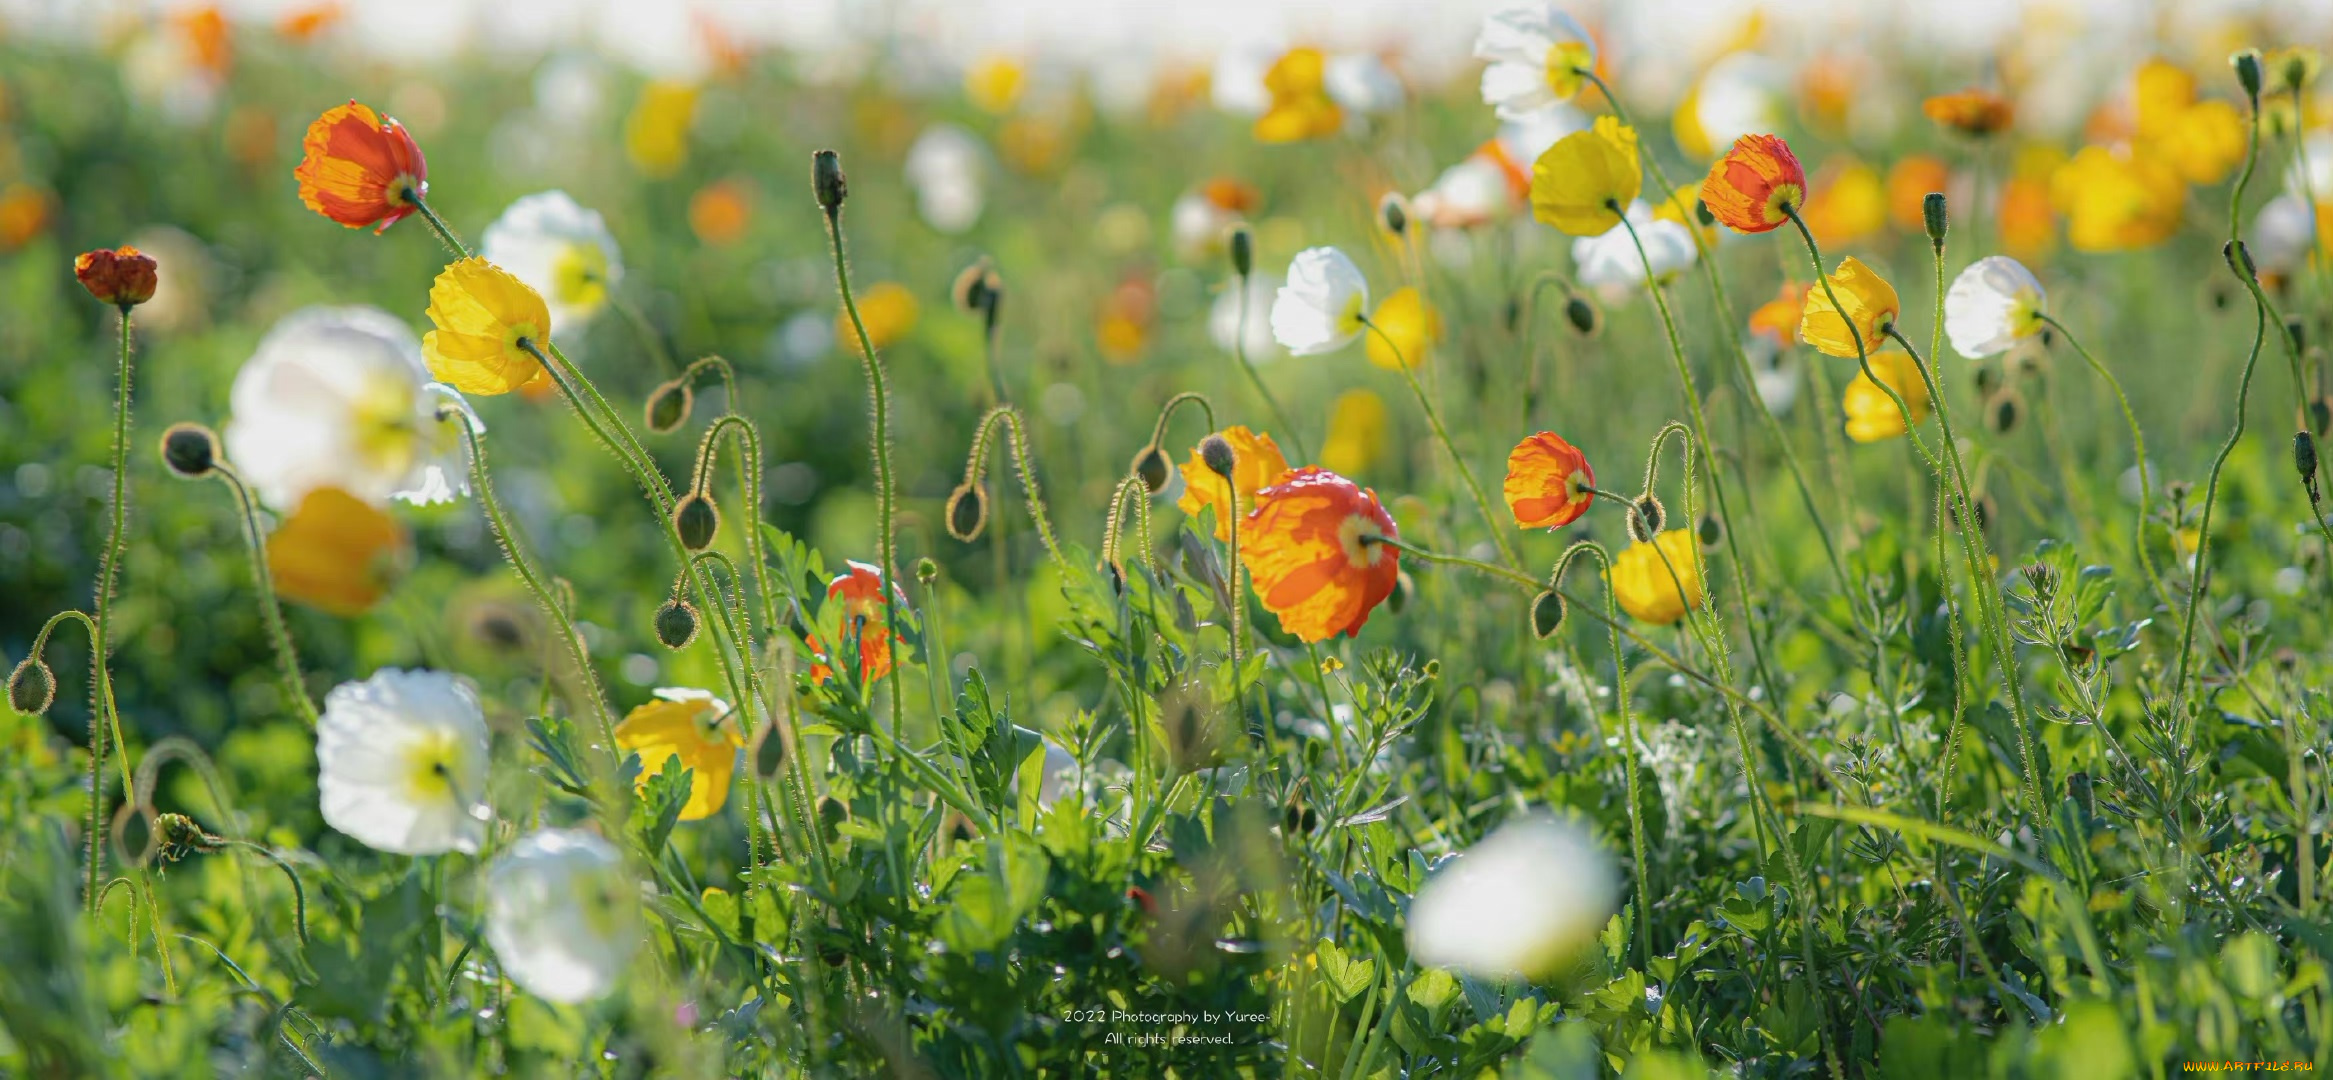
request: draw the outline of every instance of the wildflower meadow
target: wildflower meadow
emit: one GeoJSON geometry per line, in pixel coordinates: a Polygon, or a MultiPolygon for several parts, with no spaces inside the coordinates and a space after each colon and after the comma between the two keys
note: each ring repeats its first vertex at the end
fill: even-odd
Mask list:
{"type": "Polygon", "coordinates": [[[1382,34],[1245,35],[1126,76],[1109,56],[949,43],[906,22],[834,49],[791,48],[696,11],[680,72],[575,43],[381,52],[350,5],[171,7],[54,33],[0,19],[0,978],[0,1076],[1803,1077],[2144,1077],[2333,1066],[2333,544],[2319,450],[2333,416],[2333,81],[2320,78],[2333,21],[2279,5],[2029,6],[1980,38],[1920,32],[1849,5],[1665,23],[1587,0],[1492,2],[1411,6],[1382,34]]]}

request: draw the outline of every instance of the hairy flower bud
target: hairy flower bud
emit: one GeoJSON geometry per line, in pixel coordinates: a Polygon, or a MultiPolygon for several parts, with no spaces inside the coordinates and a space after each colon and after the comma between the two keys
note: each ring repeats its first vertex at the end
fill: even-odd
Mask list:
{"type": "Polygon", "coordinates": [[[1145,447],[1137,455],[1132,464],[1132,471],[1139,478],[1150,495],[1156,496],[1165,490],[1171,478],[1171,465],[1163,449],[1154,443],[1145,447]]]}
{"type": "Polygon", "coordinates": [[[1627,527],[1631,539],[1640,543],[1651,543],[1663,530],[1665,523],[1665,509],[1658,498],[1648,492],[1640,496],[1631,503],[1627,516],[1627,527]]]}
{"type": "Polygon", "coordinates": [[[1541,593],[1533,600],[1530,612],[1534,637],[1543,640],[1552,636],[1560,630],[1568,615],[1568,603],[1560,592],[1551,589],[1541,593]]]}
{"type": "Polygon", "coordinates": [[[693,407],[693,391],[684,380],[676,379],[661,384],[650,394],[645,407],[645,425],[652,433],[665,434],[676,430],[689,420],[693,407]]]}
{"type": "Polygon", "coordinates": [[[88,292],[101,302],[112,304],[124,310],[150,300],[155,293],[158,281],[156,261],[133,246],[126,246],[116,249],[98,249],[82,253],[75,258],[75,276],[88,292]]]}
{"type": "Polygon", "coordinates": [[[1584,337],[1596,335],[1601,325],[1601,313],[1590,300],[1578,293],[1567,293],[1564,308],[1564,316],[1575,332],[1584,337]]]}
{"type": "Polygon", "coordinates": [[[1697,538],[1704,549],[1715,549],[1724,537],[1724,525],[1714,513],[1704,513],[1697,527],[1697,538]]]}
{"type": "Polygon", "coordinates": [[[665,647],[677,651],[685,648],[692,643],[698,631],[699,619],[695,608],[684,599],[674,598],[666,601],[658,608],[653,618],[653,629],[657,638],[665,647]]]}
{"type": "Polygon", "coordinates": [[[947,525],[950,535],[962,542],[970,542],[978,537],[984,529],[987,511],[985,491],[977,484],[967,483],[958,487],[951,495],[945,508],[947,525]]]}
{"type": "Polygon", "coordinates": [[[51,669],[39,657],[29,657],[17,665],[8,680],[7,693],[11,708],[20,714],[37,715],[45,713],[55,699],[56,679],[51,669]]]}
{"type": "Polygon", "coordinates": [[[813,152],[813,188],[819,206],[830,214],[837,212],[847,197],[847,180],[839,162],[839,154],[830,148],[813,152]]]}
{"type": "Polygon", "coordinates": [[[190,479],[201,478],[211,473],[216,467],[219,451],[215,435],[205,426],[190,422],[182,422],[166,428],[160,443],[160,454],[167,468],[177,476],[190,479]]]}
{"type": "Polygon", "coordinates": [[[1236,453],[1228,441],[1218,434],[1210,434],[1200,442],[1198,449],[1202,461],[1208,469],[1220,477],[1228,479],[1232,476],[1237,460],[1236,453]]]}
{"type": "Polygon", "coordinates": [[[673,521],[683,547],[692,552],[702,551],[710,546],[719,530],[720,520],[717,508],[706,492],[690,492],[676,504],[673,511],[673,521]]]}
{"type": "Polygon", "coordinates": [[[1922,206],[1922,213],[1925,229],[1933,245],[1939,248],[1944,244],[1948,230],[1948,212],[1946,196],[1940,192],[1926,193],[1922,206]]]}
{"type": "Polygon", "coordinates": [[[1409,222],[1409,211],[1407,203],[1398,192],[1388,192],[1380,201],[1378,207],[1379,222],[1386,231],[1397,237],[1405,236],[1409,222]]]}
{"type": "Polygon", "coordinates": [[[1252,231],[1243,223],[1232,227],[1228,237],[1228,250],[1235,273],[1244,279],[1252,273],[1254,261],[1254,247],[1252,231]]]}

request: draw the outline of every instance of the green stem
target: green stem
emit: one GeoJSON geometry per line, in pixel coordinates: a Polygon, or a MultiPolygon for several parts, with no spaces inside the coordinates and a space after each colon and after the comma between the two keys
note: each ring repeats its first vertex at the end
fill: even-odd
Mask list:
{"type": "Polygon", "coordinates": [[[2177,701],[2186,702],[2192,670],[2194,629],[2201,598],[2208,589],[2211,523],[2216,504],[2220,475],[2228,458],[2246,430],[2249,388],[2269,329],[2269,309],[2264,303],[2256,303],[2256,334],[2240,379],[2233,429],[2217,455],[2208,474],[2188,599],[2183,617],[2174,694],[2177,701]]]}
{"type": "Polygon", "coordinates": [[[272,643],[283,692],[299,713],[313,726],[319,721],[319,714],[306,689],[297,652],[283,617],[265,550],[265,539],[261,531],[256,502],[246,483],[232,466],[222,461],[214,464],[213,473],[234,492],[237,500],[264,625],[272,643]]]}
{"type": "Polygon", "coordinates": [[[1397,344],[1369,318],[1361,316],[1359,322],[1382,341],[1394,355],[1396,363],[1436,436],[1453,462],[1479,510],[1495,544],[1508,566],[1519,573],[1521,563],[1506,535],[1506,531],[1469,466],[1445,427],[1438,413],[1397,344]]]}
{"type": "Polygon", "coordinates": [[[2140,482],[2139,513],[2135,531],[2135,541],[2142,567],[2153,590],[2166,607],[2170,607],[2169,593],[2147,547],[2145,531],[2150,512],[2151,483],[2143,433],[2123,387],[2116,376],[2085,348],[2063,323],[2046,313],[2039,313],[2040,320],[2056,330],[2112,391],[2124,416],[2132,438],[2140,482]]]}
{"type": "Polygon", "coordinates": [[[468,258],[472,254],[468,247],[457,237],[415,189],[408,187],[399,192],[400,196],[417,210],[439,240],[459,258],[468,258]]]}
{"type": "MultiPolygon", "coordinates": [[[[93,708],[92,729],[98,729],[100,721],[110,730],[115,759],[121,775],[125,797],[136,789],[129,766],[106,658],[107,643],[97,623],[87,614],[73,609],[54,614],[37,634],[27,655],[30,660],[42,657],[50,635],[58,625],[69,620],[80,623],[90,639],[93,708]]],[[[85,904],[94,912],[101,895],[98,880],[102,866],[103,841],[105,822],[101,758],[93,754],[89,784],[86,833],[88,844],[85,904]]]]}
{"type": "Polygon", "coordinates": [[[1238,299],[1238,326],[1233,336],[1235,357],[1251,384],[1272,413],[1275,422],[1297,452],[1297,461],[1310,461],[1311,457],[1306,450],[1301,434],[1263,380],[1246,347],[1251,274],[1242,273],[1237,276],[1238,299]]]}

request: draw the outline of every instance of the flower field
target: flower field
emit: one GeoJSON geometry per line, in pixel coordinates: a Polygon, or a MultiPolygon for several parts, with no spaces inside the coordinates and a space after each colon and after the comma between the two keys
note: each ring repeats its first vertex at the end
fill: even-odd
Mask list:
{"type": "Polygon", "coordinates": [[[2320,71],[2333,26],[2278,9],[2150,15],[2143,35],[2036,8],[2000,40],[1940,47],[1875,20],[1828,37],[1750,15],[1716,47],[1661,42],[1616,6],[1528,0],[1460,17],[1471,51],[1239,43],[1126,83],[1038,51],[950,59],[900,36],[837,65],[694,23],[701,62],[681,78],[580,49],[400,60],[364,51],[334,3],[262,18],[197,7],[76,38],[0,34],[0,1076],[2142,1077],[2332,1066],[2333,544],[2318,451],[2333,416],[2333,99],[2320,71]]]}

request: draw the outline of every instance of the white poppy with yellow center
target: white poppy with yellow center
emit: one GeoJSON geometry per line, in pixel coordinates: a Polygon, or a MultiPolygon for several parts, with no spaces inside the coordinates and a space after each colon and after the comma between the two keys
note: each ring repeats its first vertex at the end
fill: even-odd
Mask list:
{"type": "Polygon", "coordinates": [[[1353,261],[1338,248],[1316,247],[1300,252],[1291,263],[1285,284],[1278,289],[1269,318],[1275,339],[1293,355],[1313,355],[1335,351],[1352,342],[1364,329],[1363,320],[1370,308],[1367,281],[1353,261]]]}
{"type": "Polygon", "coordinates": [[[543,296],[553,323],[571,334],[602,309],[624,273],[619,250],[600,213],[582,206],[563,191],[553,190],[525,196],[512,203],[483,233],[478,254],[511,274],[543,296]]]}
{"type": "Polygon", "coordinates": [[[1580,91],[1596,63],[1596,50],[1592,38],[1576,20],[1550,3],[1543,0],[1509,6],[1486,16],[1473,47],[1474,57],[1491,62],[1481,77],[1481,92],[1484,103],[1494,105],[1500,118],[1513,120],[1568,101],[1580,91]]]}
{"type": "Polygon", "coordinates": [[[431,855],[451,851],[475,853],[483,842],[490,814],[486,801],[488,733],[479,699],[468,685],[445,673],[421,670],[382,669],[366,680],[341,684],[328,694],[316,735],[321,815],[329,826],[377,850],[403,855],[431,855]]]}
{"type": "Polygon", "coordinates": [[[598,835],[580,830],[544,829],[524,837],[494,862],[487,873],[486,939],[505,974],[528,993],[555,1003],[572,1004],[603,997],[615,988],[640,942],[639,885],[625,869],[621,853],[598,835]]]}
{"type": "Polygon", "coordinates": [[[1944,300],[1945,332],[1958,353],[1972,359],[1992,356],[2004,352],[2042,329],[2045,299],[2043,288],[2033,273],[2015,259],[1997,255],[1981,259],[1964,269],[1948,289],[1944,300]]]}

